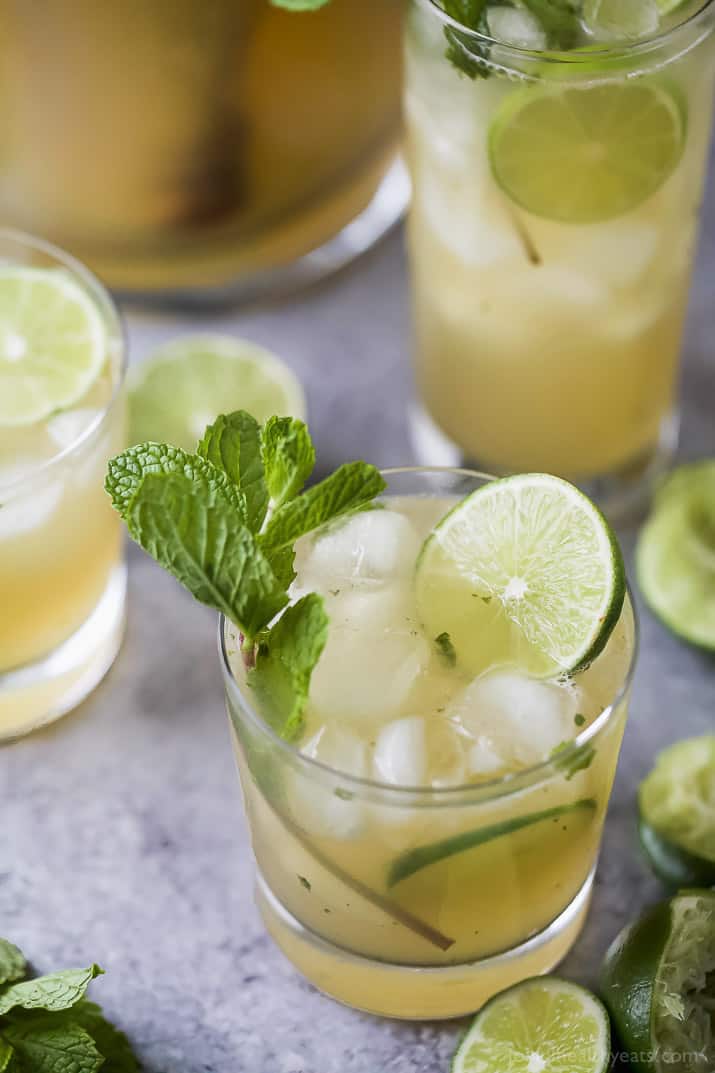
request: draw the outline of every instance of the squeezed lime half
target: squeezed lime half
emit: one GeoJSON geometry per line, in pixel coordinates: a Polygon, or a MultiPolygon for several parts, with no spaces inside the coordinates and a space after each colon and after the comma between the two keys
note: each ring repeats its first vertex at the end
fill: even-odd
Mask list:
{"type": "Polygon", "coordinates": [[[67,408],[78,402],[102,372],[107,356],[106,329],[100,312],[90,295],[64,270],[0,265],[0,426],[23,426],[43,420],[55,411],[67,408]]]}
{"type": "Polygon", "coordinates": [[[675,633],[687,641],[710,650],[715,650],[715,461],[706,461],[682,467],[667,480],[656,497],[653,513],[641,532],[636,553],[636,565],[638,581],[645,600],[658,617],[675,633]]]}
{"type": "Polygon", "coordinates": [[[610,1063],[610,1028],[607,1013],[600,1001],[584,988],[556,977],[545,976],[527,980],[499,994],[489,1001],[477,1015],[454,1056],[451,1073],[588,1073],[605,1073],[610,1063]]]}
{"type": "Polygon", "coordinates": [[[274,415],[304,418],[306,410],[305,396],[299,381],[285,362],[268,350],[249,341],[222,334],[205,333],[182,336],[159,347],[145,360],[131,368],[129,376],[130,424],[131,441],[135,443],[150,441],[171,443],[189,451],[193,450],[209,424],[220,414],[242,409],[247,410],[260,422],[274,415]]]}
{"type": "Polygon", "coordinates": [[[674,170],[682,154],[685,132],[683,109],[670,91],[658,83],[622,81],[583,86],[558,82],[525,87],[509,94],[496,112],[489,133],[489,153],[493,175],[501,189],[518,205],[537,216],[572,224],[586,224],[607,220],[631,211],[657,191],[674,170]]]}
{"type": "Polygon", "coordinates": [[[705,735],[678,742],[660,753],[652,770],[640,785],[638,797],[641,839],[644,849],[656,872],[664,881],[676,886],[698,883],[715,883],[715,735],[705,735]]]}
{"type": "Polygon", "coordinates": [[[602,971],[601,991],[625,1050],[630,1052],[630,1068],[638,1073],[710,1073],[715,1067],[715,1039],[712,1032],[712,1013],[715,999],[715,892],[703,889],[693,889],[682,892],[647,911],[634,923],[621,932],[607,952],[602,971]]]}
{"type": "Polygon", "coordinates": [[[462,501],[433,529],[418,558],[415,581],[419,615],[429,637],[448,633],[461,663],[474,673],[489,667],[516,664],[533,676],[542,677],[574,673],[592,661],[603,649],[620,615],[625,595],[625,570],[617,541],[602,514],[588,498],[565,480],[545,474],[525,474],[487,483],[462,501]]]}

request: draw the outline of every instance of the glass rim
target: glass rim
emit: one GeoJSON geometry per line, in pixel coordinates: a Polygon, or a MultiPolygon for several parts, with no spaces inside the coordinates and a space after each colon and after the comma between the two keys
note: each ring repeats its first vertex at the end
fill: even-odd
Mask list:
{"type": "MultiPolygon", "coordinates": [[[[261,716],[234,674],[227,650],[226,635],[230,622],[221,612],[218,623],[218,648],[225,688],[233,693],[254,729],[265,738],[278,753],[309,773],[335,778],[359,792],[376,793],[396,798],[410,807],[450,802],[456,798],[501,797],[560,774],[577,752],[601,734],[620,707],[632,684],[640,642],[640,626],[631,588],[627,582],[626,597],[631,609],[633,624],[633,642],[627,669],[613,699],[586,728],[578,733],[559,753],[557,758],[551,757],[513,772],[480,782],[461,783],[455,786],[430,787],[397,785],[366,777],[351,774],[304,754],[293,744],[280,737],[261,716]]],[[[466,468],[438,466],[405,466],[384,468],[379,471],[386,477],[410,474],[430,474],[463,476],[489,482],[498,479],[491,475],[466,468]]]]}
{"type": "Polygon", "coordinates": [[[119,345],[119,351],[115,381],[106,404],[72,442],[25,474],[1,488],[4,501],[28,493],[27,483],[43,479],[46,474],[76,451],[104,425],[113,411],[122,391],[128,368],[128,351],[126,333],[118,307],[107,288],[93,272],[72,254],[51,242],[18,229],[0,227],[0,261],[2,257],[2,243],[14,243],[19,247],[39,252],[66,267],[98,303],[109,324],[109,336],[116,335],[119,345]]]}
{"type": "MultiPolygon", "coordinates": [[[[675,35],[701,21],[705,21],[705,15],[715,5],[715,0],[708,0],[679,23],[641,38],[623,43],[603,43],[603,47],[594,47],[585,52],[554,49],[546,50],[535,50],[503,42],[479,31],[470,28],[448,14],[441,5],[439,0],[413,0],[423,10],[431,12],[444,26],[457,31],[464,37],[478,44],[498,47],[506,55],[521,59],[537,59],[541,62],[568,64],[575,67],[601,59],[621,59],[628,56],[647,54],[663,46],[675,35]]],[[[689,47],[699,43],[700,38],[689,47]]],[[[706,32],[712,32],[710,27],[706,32]]]]}

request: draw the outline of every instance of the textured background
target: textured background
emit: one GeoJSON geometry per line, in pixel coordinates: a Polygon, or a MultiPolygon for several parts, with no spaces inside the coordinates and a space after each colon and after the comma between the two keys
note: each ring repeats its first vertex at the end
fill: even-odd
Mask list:
{"type": "MultiPolygon", "coordinates": [[[[252,901],[250,855],[222,703],[213,615],[196,604],[134,547],[130,552],[130,600],[127,639],[111,674],[81,709],[54,727],[0,751],[0,930],[31,953],[41,971],[96,959],[109,973],[95,985],[95,995],[130,1034],[149,1073],[444,1073],[461,1025],[402,1024],[356,1014],[324,998],[298,977],[265,937],[252,901]]],[[[321,470],[358,456],[383,465],[410,461],[405,406],[409,390],[409,328],[402,238],[398,232],[342,276],[288,301],[200,319],[129,317],[132,360],[140,360],[155,342],[178,331],[197,327],[236,331],[278,350],[306,383],[321,470]]],[[[660,893],[635,849],[633,798],[636,784],[659,747],[682,735],[711,730],[715,711],[715,662],[677,642],[644,612],[641,655],[629,724],[610,813],[589,924],[562,971],[584,982],[593,981],[602,953],[623,922],[660,893]]],[[[715,390],[713,278],[715,271],[715,197],[710,193],[693,297],[684,365],[683,456],[715,455],[715,390]]],[[[621,532],[630,559],[634,533],[621,532]]]]}

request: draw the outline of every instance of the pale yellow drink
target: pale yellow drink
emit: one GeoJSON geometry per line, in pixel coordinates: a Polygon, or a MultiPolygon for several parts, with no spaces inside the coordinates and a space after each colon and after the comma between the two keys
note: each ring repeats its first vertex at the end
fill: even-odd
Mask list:
{"type": "MultiPolygon", "coordinates": [[[[414,191],[409,232],[414,301],[416,375],[422,406],[437,429],[459,453],[493,471],[545,470],[580,480],[645,471],[659,451],[673,447],[677,371],[710,129],[715,49],[707,10],[690,26],[672,30],[655,45],[608,54],[592,51],[560,60],[499,46],[492,48],[488,78],[469,79],[446,60],[444,26],[431,0],[413,0],[407,36],[406,113],[414,191]],[[629,110],[634,83],[653,88],[683,137],[677,161],[654,192],[635,205],[589,222],[552,218],[514,201],[499,182],[490,156],[495,128],[517,95],[579,91],[585,107],[603,91],[626,89],[625,97],[612,96],[613,110],[629,110]]],[[[568,146],[568,131],[543,134],[540,151],[526,153],[522,168],[535,176],[568,146]]],[[[548,179],[553,188],[553,213],[569,214],[569,172],[556,170],[548,179]]],[[[648,119],[639,112],[632,117],[634,133],[648,119]]],[[[644,167],[634,150],[633,168],[644,167]]]]}
{"type": "Polygon", "coordinates": [[[267,0],[128,0],[119,7],[81,0],[70,5],[51,0],[41,7],[0,4],[4,29],[0,52],[0,124],[5,148],[0,159],[0,211],[12,225],[36,228],[83,259],[113,286],[158,292],[219,287],[291,261],[326,242],[367,206],[394,159],[399,132],[401,0],[334,0],[316,13],[284,11],[267,0]]]}
{"type": "Polygon", "coordinates": [[[225,634],[231,672],[226,689],[258,872],[258,901],[269,931],[298,968],[317,986],[345,1002],[380,1014],[416,1018],[449,1017],[476,1009],[488,996],[518,979],[550,969],[568,950],[583,923],[626,714],[628,677],[634,649],[633,617],[628,602],[602,656],[570,683],[532,681],[515,666],[490,668],[475,680],[448,662],[439,647],[424,636],[412,599],[412,573],[421,542],[456,499],[429,492],[430,477],[422,494],[387,498],[379,517],[353,521],[299,547],[296,592],[311,589],[323,593],[330,618],[329,642],[315,672],[304,732],[296,749],[277,743],[253,711],[233,631],[225,634]],[[535,821],[484,842],[451,850],[416,869],[406,854],[528,816],[535,821]],[[582,734],[577,757],[558,747],[582,734]]]}
{"type": "Polygon", "coordinates": [[[77,403],[42,420],[16,427],[0,427],[0,722],[0,738],[13,737],[60,714],[76,704],[104,672],[116,653],[123,622],[125,575],[122,561],[120,524],[102,487],[107,459],[125,445],[125,410],[122,386],[124,367],[123,344],[113,305],[98,284],[71,261],[63,263],[48,246],[27,244],[17,237],[1,235],[0,250],[4,260],[17,260],[74,274],[101,313],[105,328],[105,359],[100,375],[77,403]]]}

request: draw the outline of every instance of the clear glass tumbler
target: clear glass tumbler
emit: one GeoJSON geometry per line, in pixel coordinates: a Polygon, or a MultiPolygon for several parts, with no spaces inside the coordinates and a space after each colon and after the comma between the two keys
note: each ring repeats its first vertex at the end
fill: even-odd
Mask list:
{"type": "Polygon", "coordinates": [[[230,299],[307,281],[342,265],[374,242],[404,212],[410,184],[399,161],[402,0],[334,0],[316,12],[289,12],[265,0],[126,0],[119,6],[87,0],[49,0],[41,5],[3,4],[3,34],[0,46],[0,133],[5,149],[0,160],[0,213],[9,224],[40,231],[90,265],[114,289],[154,301],[230,299]]]}
{"type": "MultiPolygon", "coordinates": [[[[636,651],[636,626],[628,598],[621,619],[602,654],[577,680],[594,705],[595,718],[556,758],[491,781],[435,789],[405,788],[345,774],[307,756],[275,735],[254,707],[232,626],[221,620],[219,642],[228,708],[257,869],[257,902],[269,933],[298,970],[322,991],[350,1005],[382,1015],[414,1019],[448,1018],[476,1010],[490,995],[519,980],[553,968],[575,941],[587,912],[605,816],[623,734],[636,651]]],[[[388,496],[458,499],[488,479],[461,470],[387,470],[388,496]]]]}
{"type": "MultiPolygon", "coordinates": [[[[0,740],[16,737],[50,721],[74,708],[102,678],[115,658],[123,633],[126,578],[119,518],[112,509],[103,486],[107,460],[125,446],[125,349],[117,310],[104,288],[81,264],[62,251],[42,241],[14,232],[0,231],[0,264],[25,265],[62,272],[80,286],[100,315],[105,328],[106,360],[101,374],[75,406],[33,424],[0,428],[0,740]]],[[[0,342],[5,346],[5,326],[0,325],[0,342]]],[[[51,337],[47,342],[51,357],[51,337]]]]}
{"type": "Polygon", "coordinates": [[[454,23],[436,0],[411,0],[406,37],[406,116],[413,197],[409,221],[409,245],[414,305],[415,365],[419,402],[412,415],[418,457],[456,465],[460,459],[497,474],[533,470],[556,473],[582,484],[611,511],[629,507],[671,454],[677,437],[676,381],[710,132],[715,68],[715,5],[708,0],[695,15],[645,41],[558,53],[529,51],[500,44],[454,23]],[[472,79],[446,57],[449,40],[463,65],[478,72],[472,79]]]}

